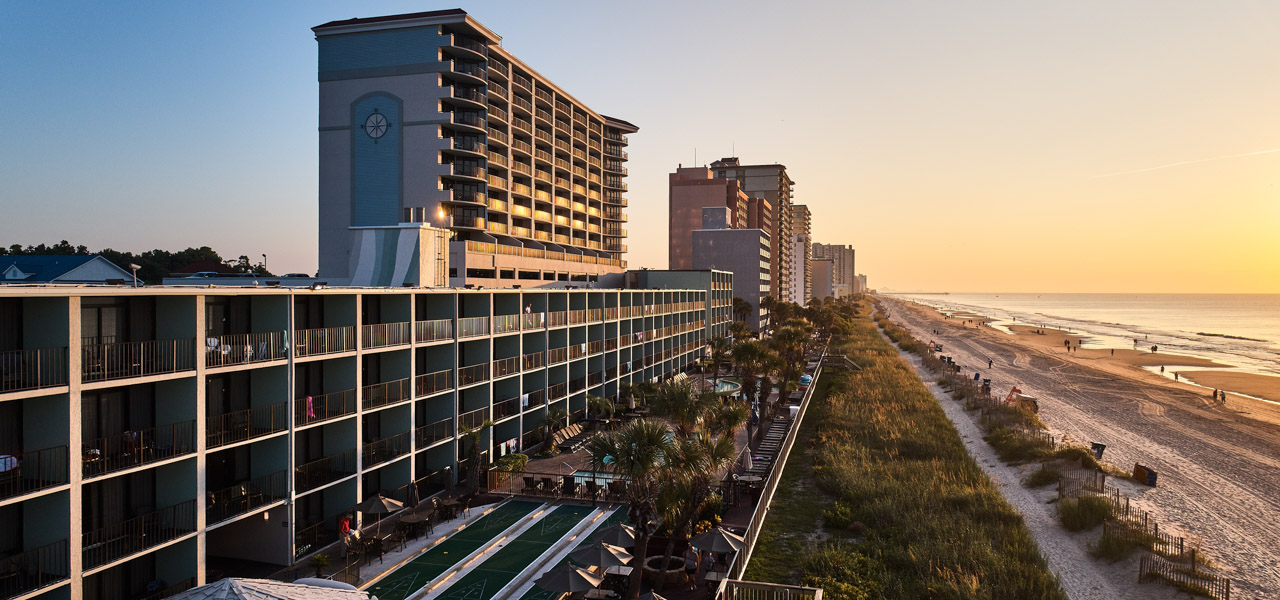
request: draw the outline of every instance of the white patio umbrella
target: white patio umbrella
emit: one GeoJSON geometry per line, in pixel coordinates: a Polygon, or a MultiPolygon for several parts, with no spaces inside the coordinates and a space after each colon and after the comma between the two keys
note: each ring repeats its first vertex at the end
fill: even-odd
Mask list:
{"type": "Polygon", "coordinates": [[[689,541],[690,545],[702,550],[707,550],[719,554],[740,550],[745,544],[745,540],[741,537],[717,527],[694,537],[689,541]]]}
{"type": "Polygon", "coordinates": [[[605,569],[616,566],[624,566],[634,558],[625,548],[598,541],[596,543],[578,549],[569,554],[569,558],[575,562],[589,566],[597,566],[605,569]]]}
{"type": "Polygon", "coordinates": [[[570,593],[587,591],[595,589],[603,582],[602,578],[584,569],[565,564],[547,572],[533,582],[537,586],[553,592],[570,593]]]}

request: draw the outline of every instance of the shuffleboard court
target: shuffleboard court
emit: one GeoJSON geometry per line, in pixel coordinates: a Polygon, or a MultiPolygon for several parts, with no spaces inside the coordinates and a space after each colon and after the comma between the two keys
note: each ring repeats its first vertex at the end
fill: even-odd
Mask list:
{"type": "MultiPolygon", "coordinates": [[[[614,512],[596,526],[590,535],[580,542],[574,549],[589,546],[597,541],[602,531],[609,526],[626,521],[626,511],[617,508],[614,512]]],[[[524,594],[519,600],[552,600],[562,594],[540,588],[535,585],[524,594]]],[[[571,561],[566,558],[554,565],[549,566],[546,571],[571,561]]]]}
{"type": "Polygon", "coordinates": [[[557,508],[450,586],[438,596],[438,600],[489,600],[518,575],[547,551],[595,509],[585,506],[564,505],[557,508]]]}
{"type": "Polygon", "coordinates": [[[513,500],[505,503],[452,536],[380,580],[368,590],[382,600],[403,600],[429,584],[448,569],[484,545],[540,506],[539,502],[513,500]]]}

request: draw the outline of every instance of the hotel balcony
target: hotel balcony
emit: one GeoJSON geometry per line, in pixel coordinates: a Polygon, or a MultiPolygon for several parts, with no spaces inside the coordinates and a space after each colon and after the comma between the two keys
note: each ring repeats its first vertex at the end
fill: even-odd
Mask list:
{"type": "Polygon", "coordinates": [[[452,144],[448,149],[461,154],[484,156],[487,151],[487,147],[485,143],[481,142],[481,138],[469,136],[456,136],[452,138],[452,144]]]}
{"type": "Polygon", "coordinates": [[[512,81],[526,90],[533,90],[533,85],[530,79],[517,73],[513,73],[511,77],[512,81]]]}
{"type": "Polygon", "coordinates": [[[527,353],[522,356],[522,365],[524,370],[534,370],[542,368],[545,364],[544,353],[538,350],[537,352],[527,353]]]}
{"type": "Polygon", "coordinates": [[[356,473],[356,450],[352,449],[335,456],[326,457],[299,465],[294,471],[295,483],[295,488],[298,493],[306,492],[339,480],[356,473]]]}
{"type": "Polygon", "coordinates": [[[9,455],[10,462],[6,464],[7,470],[0,472],[0,500],[9,498],[68,483],[68,446],[64,445],[40,450],[26,451],[9,455]]]}
{"type": "Polygon", "coordinates": [[[126,342],[116,342],[114,336],[100,337],[85,338],[82,347],[82,381],[85,383],[172,373],[194,369],[194,339],[180,339],[126,342]]]}
{"type": "Polygon", "coordinates": [[[434,372],[415,376],[415,389],[417,397],[422,397],[441,392],[448,391],[453,389],[453,370],[442,370],[434,372]]]}
{"type": "Polygon", "coordinates": [[[497,74],[504,78],[509,77],[509,67],[503,63],[497,62],[494,59],[487,62],[488,69],[490,74],[497,74]]]}
{"type": "MultiPolygon", "coordinates": [[[[459,203],[486,204],[487,200],[487,196],[482,192],[463,189],[452,189],[450,198],[452,202],[459,203]]],[[[469,188],[474,186],[465,186],[469,188]]]]}
{"type": "Polygon", "coordinates": [[[0,598],[15,598],[36,590],[67,580],[70,576],[68,541],[63,539],[56,542],[28,550],[12,554],[0,559],[0,598]]]}
{"type": "Polygon", "coordinates": [[[604,187],[624,191],[628,191],[627,183],[618,177],[606,177],[604,180],[604,187]]]}
{"type": "Polygon", "coordinates": [[[458,368],[458,383],[459,387],[485,382],[490,379],[490,364],[487,362],[479,364],[458,368]]]}
{"type": "Polygon", "coordinates": [[[507,179],[496,175],[489,175],[487,179],[487,184],[491,189],[506,190],[508,186],[507,179]]]}
{"type": "Polygon", "coordinates": [[[446,37],[451,38],[442,45],[452,52],[464,55],[472,56],[478,60],[484,59],[487,46],[486,42],[456,34],[453,34],[446,37]]]}
{"type": "Polygon", "coordinates": [[[451,340],[453,337],[453,328],[451,319],[438,319],[440,320],[417,321],[415,324],[415,338],[418,343],[422,343],[446,340],[451,340]]]}
{"type": "Polygon", "coordinates": [[[489,198],[487,205],[488,211],[507,212],[507,204],[505,201],[495,198],[489,198]]]}
{"type": "Polygon", "coordinates": [[[293,350],[296,358],[355,351],[356,347],[355,326],[339,326],[335,327],[295,330],[293,350]]]}
{"type": "Polygon", "coordinates": [[[548,399],[555,400],[566,397],[568,392],[568,385],[564,382],[553,384],[548,388],[548,399]]]}
{"type": "Polygon", "coordinates": [[[284,332],[230,334],[206,338],[206,366],[210,368],[283,360],[287,359],[288,353],[284,332]]]}
{"type": "Polygon", "coordinates": [[[516,416],[520,413],[520,397],[513,397],[498,402],[494,402],[492,412],[494,421],[497,422],[516,416]]]}
{"type": "Polygon", "coordinates": [[[512,104],[517,108],[523,109],[526,113],[531,115],[534,109],[532,103],[527,98],[520,96],[512,96],[512,104]]]}
{"type": "Polygon", "coordinates": [[[370,349],[407,345],[412,342],[412,324],[408,322],[398,322],[396,323],[370,324],[361,326],[362,339],[361,343],[363,348],[370,349]]]}
{"type": "Polygon", "coordinates": [[[486,177],[486,169],[478,163],[466,162],[455,162],[450,164],[450,175],[456,177],[484,181],[486,177]]]}
{"type": "Polygon", "coordinates": [[[452,418],[447,418],[416,428],[414,434],[416,447],[420,449],[448,439],[452,439],[453,423],[452,418]]]}
{"type": "Polygon", "coordinates": [[[507,358],[494,360],[492,363],[492,373],[494,378],[499,378],[517,374],[520,372],[520,356],[514,356],[507,358]]]}
{"type": "Polygon", "coordinates": [[[454,128],[479,134],[483,134],[487,132],[487,127],[486,120],[481,112],[461,111],[449,112],[450,118],[449,124],[454,128]]]}
{"type": "Polygon", "coordinates": [[[450,103],[471,108],[483,110],[487,105],[488,98],[482,87],[462,86],[453,86],[452,90],[450,95],[444,98],[450,103]]]}
{"type": "Polygon", "coordinates": [[[452,215],[450,219],[450,226],[456,228],[486,229],[486,219],[482,217],[462,215],[452,215]]]}
{"type": "Polygon", "coordinates": [[[0,393],[37,389],[68,385],[67,350],[66,346],[40,349],[14,350],[0,352],[0,393]]]}
{"type": "Polygon", "coordinates": [[[484,85],[487,81],[485,65],[479,62],[470,62],[459,60],[453,60],[451,63],[451,70],[444,72],[446,76],[478,85],[484,85]]]}
{"type": "Polygon", "coordinates": [[[529,134],[533,132],[533,127],[530,122],[517,116],[512,116],[510,123],[513,128],[529,134]]]}
{"type": "Polygon", "coordinates": [[[505,110],[495,106],[489,106],[488,111],[490,118],[497,119],[505,123],[508,119],[508,114],[505,110]]]}
{"type": "Polygon", "coordinates": [[[83,533],[83,568],[89,570],[195,532],[196,512],[196,503],[194,499],[185,502],[95,530],[83,533]]]}
{"type": "Polygon", "coordinates": [[[392,381],[367,385],[362,388],[363,404],[364,409],[368,410],[392,405],[412,399],[411,378],[405,378],[392,381]]]}
{"type": "Polygon", "coordinates": [[[282,470],[265,476],[241,482],[227,488],[208,492],[206,503],[206,522],[211,525],[251,512],[258,508],[286,499],[288,495],[288,470],[282,470]]]}
{"type": "Polygon", "coordinates": [[[604,150],[605,154],[618,160],[628,160],[629,158],[628,153],[618,146],[614,145],[607,145],[604,150]]]}
{"type": "Polygon", "coordinates": [[[195,449],[195,420],[134,431],[126,431],[121,434],[85,440],[82,459],[83,477],[88,478],[102,475],[193,453],[195,449]]]}
{"type": "Polygon", "coordinates": [[[468,429],[478,429],[484,422],[489,420],[490,411],[488,407],[478,409],[461,414],[458,416],[459,430],[468,429]]]}
{"type": "Polygon", "coordinates": [[[365,470],[369,469],[408,454],[410,449],[411,433],[408,431],[364,444],[362,450],[362,463],[365,470]]]}
{"type": "Polygon", "coordinates": [[[516,332],[520,330],[520,323],[519,321],[520,315],[497,315],[493,317],[493,334],[498,335],[516,332]]]}
{"type": "Polygon", "coordinates": [[[567,361],[569,358],[568,354],[569,350],[568,348],[552,348],[547,351],[547,364],[558,364],[567,361]]]}
{"type": "MultiPolygon", "coordinates": [[[[487,86],[489,95],[499,97],[504,99],[508,97],[508,91],[506,87],[490,81],[487,86]]],[[[504,73],[504,68],[500,68],[496,65],[490,62],[489,69],[489,73],[504,73]]]]}
{"type": "Polygon", "coordinates": [[[505,145],[509,143],[509,136],[505,133],[491,127],[488,130],[488,141],[505,145]]]}
{"type": "Polygon", "coordinates": [[[289,424],[288,403],[283,401],[267,405],[215,415],[206,416],[206,442],[209,449],[262,437],[287,430],[289,424]]]}
{"type": "Polygon", "coordinates": [[[356,389],[349,389],[340,391],[316,395],[309,395],[295,400],[294,412],[295,424],[299,427],[323,422],[353,414],[356,410],[356,389]]]}

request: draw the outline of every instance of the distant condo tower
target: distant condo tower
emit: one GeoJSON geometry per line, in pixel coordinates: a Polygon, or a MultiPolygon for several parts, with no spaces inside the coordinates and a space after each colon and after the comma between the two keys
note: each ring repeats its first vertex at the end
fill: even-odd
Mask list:
{"type": "Polygon", "coordinates": [[[770,236],[771,269],[772,273],[769,293],[774,299],[803,304],[804,298],[795,298],[790,281],[792,274],[790,245],[792,241],[792,213],[791,204],[794,183],[787,173],[785,165],[777,164],[743,165],[737,157],[727,157],[711,163],[710,168],[716,178],[740,182],[742,190],[751,198],[765,201],[764,211],[771,210],[772,222],[750,223],[749,227],[764,229],[770,236]]]}
{"type": "Polygon", "coordinates": [[[592,281],[625,270],[626,134],[639,130],[631,123],[599,114],[569,95],[499,45],[500,37],[458,9],[330,22],[313,28],[318,45],[319,115],[319,276],[378,285],[441,285],[446,271],[450,286],[525,287],[592,281]],[[439,273],[432,283],[402,273],[439,273]],[[446,267],[442,241],[433,241],[433,236],[449,237],[446,267]]]}

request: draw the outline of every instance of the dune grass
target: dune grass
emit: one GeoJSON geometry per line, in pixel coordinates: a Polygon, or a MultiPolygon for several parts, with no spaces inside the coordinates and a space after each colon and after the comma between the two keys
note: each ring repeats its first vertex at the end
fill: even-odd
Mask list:
{"type": "Polygon", "coordinates": [[[1049,570],[1022,518],[1006,501],[966,451],[960,437],[934,397],[891,345],[884,341],[869,318],[850,319],[851,333],[833,342],[833,351],[846,354],[864,369],[854,373],[824,372],[827,396],[811,406],[802,430],[803,453],[793,452],[781,488],[795,487],[822,510],[823,535],[813,536],[816,518],[808,508],[804,519],[794,518],[789,509],[771,513],[747,574],[748,579],[824,586],[825,596],[837,600],[856,598],[990,598],[1065,599],[1065,594],[1049,570]],[[797,459],[809,465],[807,470],[791,469],[797,459]]]}

